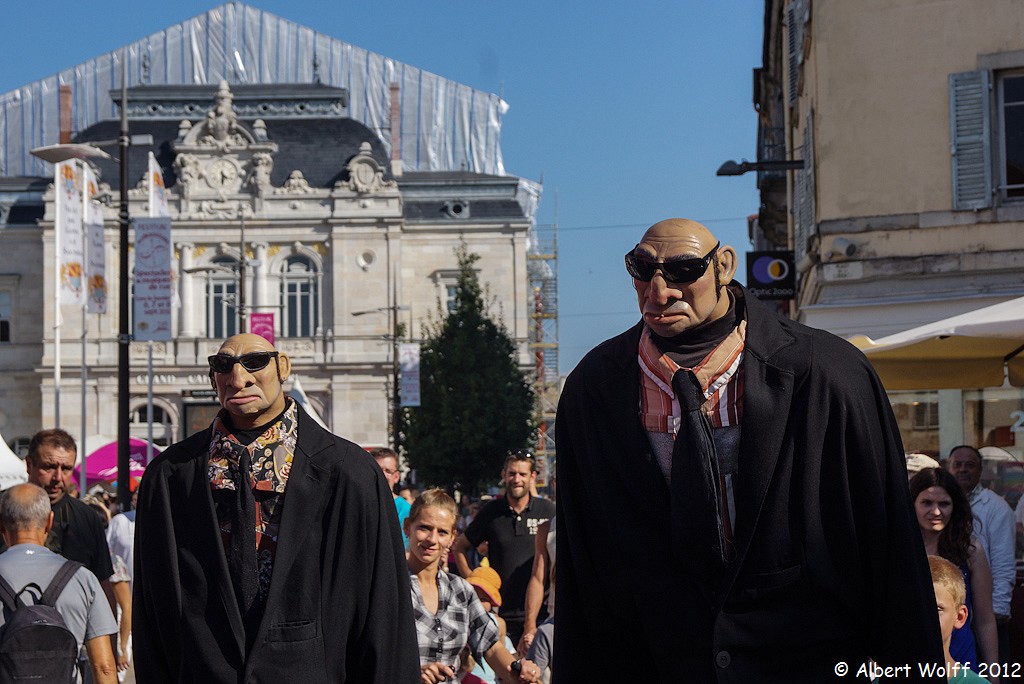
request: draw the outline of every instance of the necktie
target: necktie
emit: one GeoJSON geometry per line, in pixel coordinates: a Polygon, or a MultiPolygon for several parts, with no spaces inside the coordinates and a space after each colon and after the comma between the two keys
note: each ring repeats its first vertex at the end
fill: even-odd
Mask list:
{"type": "Polygon", "coordinates": [[[681,413],[680,427],[673,448],[670,484],[673,547],[691,563],[698,574],[707,578],[715,576],[727,564],[725,530],[721,515],[721,504],[719,467],[710,422],[700,409],[705,399],[703,390],[695,376],[690,371],[678,370],[672,378],[673,389],[679,402],[681,413]]]}
{"type": "Polygon", "coordinates": [[[250,477],[251,467],[251,457],[248,448],[243,448],[239,457],[239,466],[235,481],[236,493],[231,525],[231,531],[229,568],[238,599],[241,614],[245,619],[252,607],[258,592],[257,562],[256,558],[255,503],[250,477]]]}

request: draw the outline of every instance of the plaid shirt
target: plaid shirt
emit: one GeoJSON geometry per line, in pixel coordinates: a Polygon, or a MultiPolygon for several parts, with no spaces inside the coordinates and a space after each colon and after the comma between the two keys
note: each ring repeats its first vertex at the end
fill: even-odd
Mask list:
{"type": "MultiPolygon", "coordinates": [[[[745,343],[746,320],[742,320],[737,327],[696,366],[691,370],[704,388],[705,401],[701,409],[707,417],[713,430],[720,457],[724,448],[738,448],[739,426],[742,421],[742,408],[744,388],[742,362],[745,343]]],[[[638,358],[641,371],[641,384],[639,417],[647,433],[657,460],[667,482],[671,477],[672,454],[675,436],[678,432],[680,423],[680,408],[672,387],[672,377],[681,367],[660,351],[651,338],[651,329],[644,327],[639,345],[638,358]]],[[[722,505],[727,539],[731,539],[735,520],[735,505],[732,474],[722,473],[721,479],[722,505]]]]}
{"type": "Polygon", "coordinates": [[[471,585],[459,576],[440,571],[437,578],[438,590],[438,606],[436,615],[429,612],[424,603],[417,576],[410,572],[410,582],[420,661],[421,665],[437,662],[450,666],[457,672],[463,647],[468,643],[475,659],[482,662],[483,656],[499,639],[498,629],[489,617],[471,585]]]}

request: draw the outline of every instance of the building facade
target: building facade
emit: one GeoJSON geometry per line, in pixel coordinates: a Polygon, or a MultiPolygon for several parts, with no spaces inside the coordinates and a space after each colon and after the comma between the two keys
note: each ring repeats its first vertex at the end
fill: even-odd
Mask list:
{"type": "MultiPolygon", "coordinates": [[[[147,436],[148,357],[152,354],[153,430],[157,444],[169,444],[208,425],[217,407],[207,374],[206,358],[253,313],[273,313],[277,348],[292,358],[294,375],[330,429],[365,446],[389,444],[395,331],[402,342],[419,339],[425,319],[438,317],[453,297],[458,273],[455,250],[461,242],[481,257],[476,266],[511,336],[520,344],[520,363],[527,370],[533,363],[529,348],[532,307],[527,256],[539,187],[516,177],[459,170],[403,170],[400,143],[389,146],[367,126],[349,117],[347,90],[321,84],[217,85],[134,86],[128,93],[131,134],[152,134],[153,146],[130,148],[130,216],[149,216],[146,157],[152,150],[161,168],[172,222],[173,334],[169,341],[130,344],[132,436],[147,436]]],[[[54,191],[49,178],[6,177],[0,185],[0,320],[4,337],[0,365],[8,381],[0,388],[0,432],[17,450],[38,428],[55,425],[54,400],[59,391],[61,427],[78,436],[84,404],[87,434],[116,434],[118,327],[116,299],[119,284],[117,205],[105,209],[105,244],[110,306],[107,314],[86,314],[72,306],[54,307],[54,191]],[[60,319],[60,381],[54,376],[57,315],[60,319]]],[[[82,141],[117,138],[117,116],[93,124],[76,135],[82,141]]],[[[102,192],[117,197],[117,163],[97,161],[102,192]]]]}
{"type": "MultiPolygon", "coordinates": [[[[983,9],[958,1],[872,0],[852,3],[835,0],[766,0],[763,66],[755,72],[755,107],[759,113],[759,159],[803,159],[803,170],[763,174],[759,180],[762,204],[754,233],[759,246],[793,250],[798,272],[798,294],[792,311],[799,320],[846,337],[861,334],[876,338],[1020,296],[1024,289],[1024,15],[1014,0],[994,0],[983,9]]],[[[963,443],[998,446],[1024,461],[1024,437],[1014,419],[1024,406],[1020,388],[960,388],[939,391],[890,393],[907,449],[944,456],[952,446],[963,443]]]]}

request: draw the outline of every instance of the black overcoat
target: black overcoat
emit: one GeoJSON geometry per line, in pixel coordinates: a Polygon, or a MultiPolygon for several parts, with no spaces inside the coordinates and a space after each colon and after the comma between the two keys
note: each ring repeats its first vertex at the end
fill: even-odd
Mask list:
{"type": "Polygon", "coordinates": [[[210,428],[168,448],[149,465],[140,485],[136,526],[133,614],[133,637],[138,680],[147,684],[198,682],[214,684],[313,682],[389,684],[418,681],[418,659],[407,572],[395,507],[380,469],[363,449],[324,430],[299,407],[297,447],[286,487],[279,539],[265,613],[251,654],[245,654],[242,623],[216,518],[207,469],[210,428]]]}
{"type": "Polygon", "coordinates": [[[736,491],[736,556],[712,592],[688,577],[685,550],[671,549],[669,490],[639,419],[638,345],[643,323],[591,350],[566,380],[557,413],[557,591],[554,675],[560,682],[621,681],[700,682],[822,682],[850,678],[871,657],[882,665],[911,666],[900,681],[917,681],[918,664],[943,661],[936,609],[922,538],[909,498],[905,458],[895,420],[881,384],[864,356],[842,339],[783,318],[737,286],[746,306],[743,417],[736,491]]]}

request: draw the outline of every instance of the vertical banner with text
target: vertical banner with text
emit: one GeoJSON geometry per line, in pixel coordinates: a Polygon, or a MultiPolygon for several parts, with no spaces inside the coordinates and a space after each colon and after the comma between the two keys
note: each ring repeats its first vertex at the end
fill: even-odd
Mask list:
{"type": "Polygon", "coordinates": [[[165,217],[169,216],[169,211],[166,196],[166,192],[162,173],[153,153],[149,151],[148,160],[148,170],[147,175],[148,187],[149,215],[152,217],[165,217]]]}
{"type": "Polygon", "coordinates": [[[272,346],[275,342],[274,334],[275,314],[272,312],[253,312],[248,315],[250,329],[249,332],[262,337],[268,341],[272,346]]]}
{"type": "Polygon", "coordinates": [[[59,300],[61,304],[82,305],[85,301],[84,264],[83,210],[82,175],[77,160],[70,160],[55,164],[55,176],[56,228],[60,252],[58,256],[59,264],[60,296],[59,300]]]}
{"type": "Polygon", "coordinates": [[[102,205],[95,199],[98,195],[98,184],[93,170],[87,164],[83,170],[83,222],[85,226],[87,253],[85,274],[86,278],[86,301],[88,313],[107,313],[107,282],[105,276],[105,246],[102,205]]]}
{"type": "Polygon", "coordinates": [[[399,385],[400,407],[417,407],[421,405],[420,398],[420,343],[403,343],[398,345],[399,363],[399,385]]]}
{"type": "Polygon", "coordinates": [[[171,223],[168,217],[153,217],[144,219],[134,219],[135,249],[134,294],[133,302],[134,340],[139,341],[165,341],[171,339],[171,306],[172,298],[171,255],[171,223]]]}

